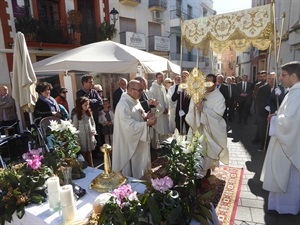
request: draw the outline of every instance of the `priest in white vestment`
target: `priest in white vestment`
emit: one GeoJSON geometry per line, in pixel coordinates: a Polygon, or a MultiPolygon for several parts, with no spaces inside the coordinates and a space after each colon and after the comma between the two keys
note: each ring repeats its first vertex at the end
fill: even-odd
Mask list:
{"type": "Polygon", "coordinates": [[[123,93],[120,100],[117,105],[115,112],[114,123],[113,143],[112,160],[112,170],[117,172],[121,171],[126,176],[130,176],[139,179],[143,178],[148,168],[151,168],[151,161],[149,131],[149,126],[155,125],[157,118],[150,113],[146,114],[145,113],[139,101],[143,88],[140,82],[136,80],[132,80],[128,83],[127,90],[128,91],[123,93]]]}
{"type": "Polygon", "coordinates": [[[269,191],[268,206],[268,210],[275,210],[281,214],[292,214],[297,215],[300,211],[300,62],[294,61],[281,66],[282,72],[281,76],[282,80],[282,85],[285,87],[291,87],[283,100],[277,112],[269,116],[270,120],[270,136],[272,134],[267,151],[261,175],[261,181],[263,181],[263,189],[268,190],[269,191]]]}
{"type": "Polygon", "coordinates": [[[198,171],[203,175],[209,175],[211,169],[213,170],[217,166],[219,166],[219,161],[225,164],[229,164],[229,154],[227,146],[227,132],[226,123],[223,118],[223,114],[226,106],[224,97],[216,86],[216,76],[212,74],[208,74],[206,77],[206,82],[211,82],[214,84],[210,87],[207,87],[206,92],[205,98],[201,102],[196,104],[191,100],[188,113],[185,119],[190,127],[189,134],[191,131],[194,133],[198,130],[200,134],[204,134],[206,139],[206,144],[204,144],[206,150],[206,154],[203,159],[202,170],[198,171]]]}
{"type": "Polygon", "coordinates": [[[157,100],[159,104],[157,105],[156,109],[157,109],[155,114],[157,118],[157,123],[153,127],[152,146],[155,147],[157,141],[161,142],[160,143],[166,139],[169,132],[168,111],[169,107],[167,98],[166,93],[166,89],[163,85],[163,74],[159,72],[159,73],[156,74],[156,79],[152,84],[149,91],[150,91],[151,95],[152,98],[157,100]]]}

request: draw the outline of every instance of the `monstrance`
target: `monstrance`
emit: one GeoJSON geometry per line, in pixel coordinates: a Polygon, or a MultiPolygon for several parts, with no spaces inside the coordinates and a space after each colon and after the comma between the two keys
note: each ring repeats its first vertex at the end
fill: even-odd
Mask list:
{"type": "Polygon", "coordinates": [[[107,192],[115,189],[121,185],[126,183],[127,179],[124,175],[118,172],[111,171],[111,163],[110,158],[111,146],[107,144],[105,144],[100,147],[100,149],[104,154],[104,172],[96,177],[90,184],[90,188],[96,191],[101,192],[107,192]]]}
{"type": "Polygon", "coordinates": [[[189,74],[186,79],[186,82],[180,84],[180,88],[185,90],[186,92],[191,98],[195,104],[196,104],[205,98],[206,88],[206,87],[210,87],[214,84],[211,82],[206,82],[206,79],[204,75],[201,70],[199,70],[195,67],[189,74]]]}

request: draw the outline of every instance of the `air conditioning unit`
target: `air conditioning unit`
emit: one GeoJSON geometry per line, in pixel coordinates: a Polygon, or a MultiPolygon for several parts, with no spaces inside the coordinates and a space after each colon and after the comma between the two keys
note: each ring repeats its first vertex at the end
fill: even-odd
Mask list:
{"type": "Polygon", "coordinates": [[[161,22],[162,21],[161,17],[161,13],[158,11],[154,10],[153,13],[153,20],[157,22],[161,22]]]}

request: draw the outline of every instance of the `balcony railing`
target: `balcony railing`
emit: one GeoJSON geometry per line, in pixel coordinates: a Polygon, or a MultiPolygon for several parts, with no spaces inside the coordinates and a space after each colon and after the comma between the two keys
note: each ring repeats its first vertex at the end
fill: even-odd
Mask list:
{"type": "Polygon", "coordinates": [[[167,8],[167,0],[149,0],[149,10],[152,11],[158,11],[162,12],[166,10],[167,8]]]}
{"type": "Polygon", "coordinates": [[[141,4],[141,0],[119,0],[120,4],[129,6],[133,6],[134,7],[140,4],[141,4]]]}

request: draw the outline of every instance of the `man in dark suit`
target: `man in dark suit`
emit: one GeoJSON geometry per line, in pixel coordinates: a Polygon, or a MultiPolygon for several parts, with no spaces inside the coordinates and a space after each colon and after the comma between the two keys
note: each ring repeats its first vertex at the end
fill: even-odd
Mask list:
{"type": "MultiPolygon", "coordinates": [[[[224,76],[220,74],[218,75],[217,76],[217,83],[216,85],[219,90],[225,99],[225,103],[227,106],[228,99],[229,98],[228,93],[229,95],[228,91],[228,87],[226,83],[224,83],[224,76]]],[[[228,112],[227,107],[226,108],[223,115],[224,120],[227,121],[227,114],[228,112]]]]}
{"type": "Polygon", "coordinates": [[[267,145],[266,139],[267,135],[266,133],[268,124],[267,120],[269,113],[266,109],[267,102],[269,98],[274,85],[275,79],[275,73],[274,73],[267,75],[267,81],[265,85],[261,86],[258,90],[256,98],[256,108],[258,116],[258,122],[257,126],[256,133],[259,138],[259,142],[260,146],[259,145],[259,150],[264,150],[267,145]]]}
{"type": "Polygon", "coordinates": [[[124,93],[122,92],[126,92],[128,82],[127,81],[125,78],[121,78],[118,83],[119,83],[119,88],[114,91],[113,96],[113,110],[115,111],[116,106],[120,99],[122,94],[124,93]]]}
{"type": "Polygon", "coordinates": [[[226,101],[226,105],[228,112],[228,121],[232,121],[232,120],[234,117],[234,110],[236,105],[237,95],[237,85],[234,83],[232,83],[232,77],[227,77],[226,81],[228,89],[228,100],[226,101]]]}
{"type": "Polygon", "coordinates": [[[246,126],[247,125],[247,121],[252,100],[252,97],[253,87],[252,83],[248,81],[248,75],[244,74],[242,77],[242,81],[237,84],[238,106],[239,104],[238,109],[239,118],[238,123],[239,123],[243,122],[246,126]]]}
{"type": "MultiPolygon", "coordinates": [[[[183,126],[185,126],[185,130],[187,134],[189,127],[190,126],[186,123],[185,118],[187,113],[188,113],[190,101],[190,97],[185,93],[185,91],[180,88],[178,83],[178,85],[175,86],[175,89],[173,94],[171,98],[172,101],[177,101],[175,113],[175,118],[176,128],[182,135],[183,133],[183,126]]],[[[189,74],[188,71],[183,71],[181,75],[181,83],[185,83],[188,75],[189,74]]]]}

